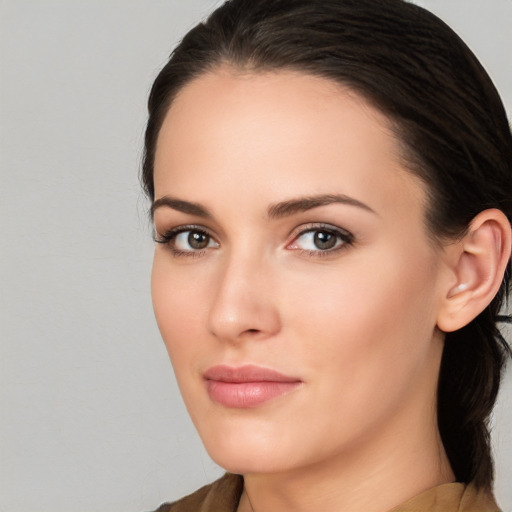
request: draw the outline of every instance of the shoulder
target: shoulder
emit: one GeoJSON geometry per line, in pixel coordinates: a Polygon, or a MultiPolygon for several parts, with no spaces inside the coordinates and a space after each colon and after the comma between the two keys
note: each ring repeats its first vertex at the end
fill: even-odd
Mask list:
{"type": "Polygon", "coordinates": [[[395,508],[389,512],[497,512],[501,512],[491,491],[485,489],[479,488],[473,484],[452,483],[438,486],[422,493],[408,501],[402,505],[395,508]]]}
{"type": "Polygon", "coordinates": [[[500,508],[497,504],[492,491],[481,489],[472,484],[466,485],[466,487],[460,502],[460,512],[500,512],[500,508]]]}
{"type": "Polygon", "coordinates": [[[243,489],[243,478],[238,475],[227,473],[223,477],[212,483],[201,488],[195,492],[173,503],[165,503],[153,512],[235,512],[243,489]]]}

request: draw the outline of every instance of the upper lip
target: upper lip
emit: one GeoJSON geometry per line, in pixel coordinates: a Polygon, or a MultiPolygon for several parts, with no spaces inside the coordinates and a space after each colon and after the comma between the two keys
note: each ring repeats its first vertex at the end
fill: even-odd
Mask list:
{"type": "Polygon", "coordinates": [[[253,365],[246,365],[237,367],[233,367],[225,365],[219,365],[209,368],[203,375],[205,379],[215,381],[231,383],[262,382],[299,382],[302,380],[295,377],[285,375],[275,370],[270,369],[253,365]]]}

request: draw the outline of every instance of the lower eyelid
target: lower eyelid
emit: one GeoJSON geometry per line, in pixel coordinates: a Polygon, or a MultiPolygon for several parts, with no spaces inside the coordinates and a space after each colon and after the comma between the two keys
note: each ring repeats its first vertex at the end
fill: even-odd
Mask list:
{"type": "MultiPolygon", "coordinates": [[[[333,255],[338,252],[346,248],[354,243],[354,236],[348,231],[329,225],[316,224],[307,226],[303,225],[300,231],[296,230],[291,242],[286,245],[286,248],[308,255],[312,257],[333,255]],[[321,231],[330,233],[337,237],[336,245],[332,248],[328,249],[306,249],[297,245],[298,239],[308,233],[312,234],[321,231]]],[[[216,239],[209,231],[201,226],[189,225],[177,227],[161,233],[155,230],[153,238],[155,242],[165,245],[172,253],[175,257],[200,257],[210,250],[220,247],[220,243],[216,239]],[[206,235],[211,239],[208,246],[202,249],[178,249],[175,244],[176,238],[181,234],[195,231],[206,235]],[[213,246],[209,244],[213,243],[213,246]]]]}
{"type": "MultiPolygon", "coordinates": [[[[214,249],[220,246],[215,237],[208,232],[208,230],[200,226],[188,225],[184,226],[179,226],[160,233],[155,232],[154,241],[160,243],[170,251],[173,257],[182,258],[199,258],[205,255],[210,249],[214,249]],[[190,233],[191,232],[201,233],[209,238],[208,246],[201,249],[195,249],[191,247],[186,249],[177,248],[177,238],[181,235],[190,233]]],[[[182,241],[178,243],[181,245],[186,242],[182,241]]]]}
{"type": "Polygon", "coordinates": [[[177,257],[196,258],[204,256],[206,252],[205,250],[195,251],[184,251],[175,249],[171,247],[171,249],[173,256],[177,257]]]}

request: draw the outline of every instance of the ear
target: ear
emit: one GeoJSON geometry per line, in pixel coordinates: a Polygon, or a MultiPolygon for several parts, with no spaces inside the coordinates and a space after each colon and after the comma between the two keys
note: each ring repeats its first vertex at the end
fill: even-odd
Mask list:
{"type": "Polygon", "coordinates": [[[448,264],[451,268],[450,277],[443,292],[442,303],[438,313],[437,324],[438,328],[445,332],[452,332],[465,326],[481,313],[490,303],[500,288],[511,253],[512,237],[511,225],[503,212],[496,209],[490,209],[481,212],[473,219],[465,236],[448,249],[448,264]]]}

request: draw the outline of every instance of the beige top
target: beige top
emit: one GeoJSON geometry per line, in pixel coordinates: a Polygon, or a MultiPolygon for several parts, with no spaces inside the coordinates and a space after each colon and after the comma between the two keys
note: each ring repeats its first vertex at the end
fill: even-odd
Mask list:
{"type": "MultiPolygon", "coordinates": [[[[393,508],[390,512],[501,512],[492,494],[483,490],[478,490],[471,484],[452,483],[438,486],[420,494],[400,506],[393,508]]],[[[162,505],[156,512],[236,512],[243,489],[243,480],[241,476],[227,473],[223,477],[211,484],[203,487],[194,493],[176,502],[162,505]]]]}

